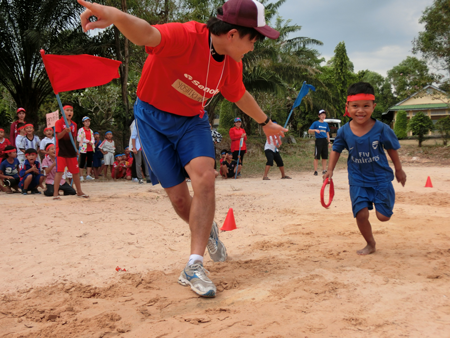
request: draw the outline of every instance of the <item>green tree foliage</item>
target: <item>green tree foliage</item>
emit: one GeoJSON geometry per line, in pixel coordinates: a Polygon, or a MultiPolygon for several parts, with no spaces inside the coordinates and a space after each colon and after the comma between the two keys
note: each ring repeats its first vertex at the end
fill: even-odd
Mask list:
{"type": "Polygon", "coordinates": [[[408,131],[412,131],[413,135],[418,135],[419,147],[423,146],[422,145],[422,143],[426,134],[434,129],[434,126],[432,120],[426,115],[422,112],[417,112],[416,115],[411,118],[408,124],[408,131]]]}
{"type": "Polygon", "coordinates": [[[448,143],[449,138],[450,140],[450,116],[446,116],[446,117],[441,119],[436,122],[435,126],[438,131],[442,136],[443,140],[443,144],[446,146],[448,143]]]}
{"type": "Polygon", "coordinates": [[[408,56],[407,58],[387,72],[389,82],[394,87],[395,95],[398,101],[403,100],[424,87],[438,81],[440,77],[439,75],[431,74],[425,61],[417,59],[418,58],[408,56]]]}
{"type": "Polygon", "coordinates": [[[427,60],[432,61],[441,69],[450,70],[450,2],[447,0],[434,0],[433,4],[425,9],[419,23],[424,24],[425,31],[419,33],[419,37],[413,40],[413,52],[422,54],[427,60]]]}
{"type": "Polygon", "coordinates": [[[396,118],[394,128],[394,132],[396,135],[398,139],[403,139],[407,137],[408,120],[406,111],[398,111],[396,115],[396,118]]]}
{"type": "Polygon", "coordinates": [[[75,0],[35,0],[31,1],[25,0],[0,0],[0,45],[0,84],[6,88],[18,106],[24,107],[27,112],[27,121],[34,123],[38,120],[37,112],[39,107],[47,96],[52,92],[51,86],[44,68],[39,51],[42,47],[48,53],[62,54],[77,53],[91,51],[96,51],[99,45],[96,38],[90,38],[82,32],[79,22],[79,16],[82,10],[75,0]],[[98,43],[92,44],[93,39],[98,43]]]}

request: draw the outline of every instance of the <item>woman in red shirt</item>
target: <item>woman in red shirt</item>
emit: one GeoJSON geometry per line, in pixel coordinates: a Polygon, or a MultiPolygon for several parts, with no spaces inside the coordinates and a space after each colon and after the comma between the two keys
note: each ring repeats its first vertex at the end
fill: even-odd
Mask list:
{"type": "Polygon", "coordinates": [[[15,141],[17,136],[19,133],[17,130],[17,124],[22,123],[26,124],[25,118],[26,114],[26,112],[24,108],[18,108],[17,111],[17,120],[11,124],[10,133],[10,142],[12,146],[16,147],[15,141]]]}
{"type": "Polygon", "coordinates": [[[246,142],[245,142],[247,139],[245,131],[241,126],[242,123],[240,118],[238,117],[234,119],[234,127],[230,129],[229,133],[231,141],[231,151],[233,154],[233,158],[236,162],[237,161],[239,153],[239,147],[241,138],[243,138],[243,143],[240,150],[240,157],[239,164],[243,166],[243,161],[244,155],[246,152],[246,142]]]}

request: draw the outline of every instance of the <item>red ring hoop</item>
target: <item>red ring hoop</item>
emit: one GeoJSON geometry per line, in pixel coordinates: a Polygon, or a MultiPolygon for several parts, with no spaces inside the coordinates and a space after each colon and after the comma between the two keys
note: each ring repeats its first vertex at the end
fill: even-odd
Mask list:
{"type": "Polygon", "coordinates": [[[321,199],[321,203],[324,208],[328,208],[331,204],[334,196],[334,184],[332,179],[330,178],[326,178],[321,189],[320,196],[321,199]],[[329,200],[328,204],[326,204],[324,199],[325,189],[328,183],[329,185],[330,183],[329,196],[329,200]]]}

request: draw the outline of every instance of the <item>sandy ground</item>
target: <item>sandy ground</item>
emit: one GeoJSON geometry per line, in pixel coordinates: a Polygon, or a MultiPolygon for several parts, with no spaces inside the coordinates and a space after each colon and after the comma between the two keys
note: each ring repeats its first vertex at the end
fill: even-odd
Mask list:
{"type": "Polygon", "coordinates": [[[217,222],[222,225],[229,209],[233,207],[238,230],[220,233],[230,255],[226,263],[213,263],[206,253],[205,266],[219,289],[215,299],[200,299],[188,288],[178,285],[177,279],[189,255],[189,227],[177,218],[162,188],[128,182],[88,182],[82,186],[92,197],[89,201],[67,196],[60,203],[41,196],[0,195],[2,244],[0,250],[0,337],[217,337],[444,337],[450,337],[450,181],[447,167],[405,167],[409,181],[404,189],[396,182],[397,201],[391,222],[381,223],[370,213],[378,250],[376,254],[362,257],[354,253],[365,245],[351,213],[346,171],[335,172],[336,197],[328,211],[319,204],[320,178],[307,173],[293,175],[293,180],[281,180],[273,169],[270,182],[254,178],[234,180],[217,180],[217,222]],[[434,188],[424,188],[427,176],[431,177],[434,188]],[[116,272],[117,265],[128,272],[116,272]]]}

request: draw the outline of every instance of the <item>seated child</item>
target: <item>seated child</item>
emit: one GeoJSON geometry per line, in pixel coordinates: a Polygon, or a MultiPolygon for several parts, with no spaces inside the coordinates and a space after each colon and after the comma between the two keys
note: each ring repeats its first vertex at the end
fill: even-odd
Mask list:
{"type": "Polygon", "coordinates": [[[125,164],[126,172],[125,177],[127,180],[131,180],[132,178],[132,172],[133,158],[130,154],[130,152],[129,147],[126,147],[125,150],[125,164]]]}
{"type": "Polygon", "coordinates": [[[377,218],[382,222],[388,221],[392,217],[395,200],[395,193],[392,183],[394,174],[389,165],[385,151],[389,154],[395,168],[395,177],[404,187],[406,180],[406,175],[402,168],[397,151],[400,147],[397,137],[389,126],[371,117],[376,106],[374,93],[374,88],[368,83],[360,82],[349,86],[346,108],[346,115],[352,117],[351,121],[339,129],[333,145],[333,150],[329,161],[328,170],[323,176],[324,180],[333,176],[333,171],[343,149],[347,149],[349,153],[347,163],[350,195],[352,203],[353,216],[356,220],[359,229],[367,244],[365,248],[357,251],[357,255],[367,255],[376,252],[376,245],[369,220],[369,212],[375,204],[377,218]]]}
{"type": "Polygon", "coordinates": [[[3,182],[4,186],[3,188],[6,193],[12,193],[13,188],[15,192],[19,192],[18,187],[19,181],[20,183],[20,178],[18,174],[20,165],[17,156],[17,152],[14,146],[8,145],[3,151],[4,155],[4,159],[0,165],[0,178],[3,182]]]}
{"type": "Polygon", "coordinates": [[[222,163],[220,168],[220,172],[221,176],[225,179],[235,177],[236,171],[236,169],[239,174],[241,167],[241,165],[237,166],[237,161],[235,161],[232,157],[233,153],[230,151],[228,151],[225,159],[222,163]]]}
{"type": "Polygon", "coordinates": [[[3,161],[4,158],[4,151],[7,146],[11,145],[10,141],[4,137],[4,129],[0,128],[0,161],[3,161]]]}
{"type": "Polygon", "coordinates": [[[220,161],[219,159],[220,165],[221,165],[225,159],[228,151],[225,149],[224,148],[221,152],[221,156],[220,161]]]}
{"type": "MultiPolygon", "coordinates": [[[[48,143],[45,149],[47,155],[44,159],[42,163],[42,167],[46,173],[46,190],[44,191],[44,195],[50,197],[54,197],[54,180],[56,173],[56,151],[54,143],[48,143]]],[[[64,191],[64,196],[71,195],[76,195],[76,191],[66,182],[64,178],[61,178],[59,187],[59,191],[64,191]]]]}
{"type": "Polygon", "coordinates": [[[116,160],[113,164],[112,172],[111,177],[115,180],[122,178],[124,178],[125,175],[124,164],[122,160],[122,154],[118,154],[114,156],[116,160]]]}
{"type": "Polygon", "coordinates": [[[44,189],[43,185],[44,177],[41,173],[40,164],[37,160],[37,150],[33,148],[30,148],[25,151],[25,155],[26,159],[24,165],[22,166],[19,174],[20,178],[19,186],[22,190],[22,195],[27,195],[27,191],[30,190],[32,194],[41,194],[41,192],[36,188],[40,187],[44,189]]]}
{"type": "MultiPolygon", "coordinates": [[[[22,151],[23,152],[24,152],[28,149],[35,149],[39,155],[40,139],[34,133],[34,126],[31,124],[26,124],[25,126],[26,136],[22,138],[22,142],[21,145],[19,145],[22,151]]],[[[38,155],[35,161],[40,162],[40,159],[38,155]]]]}

